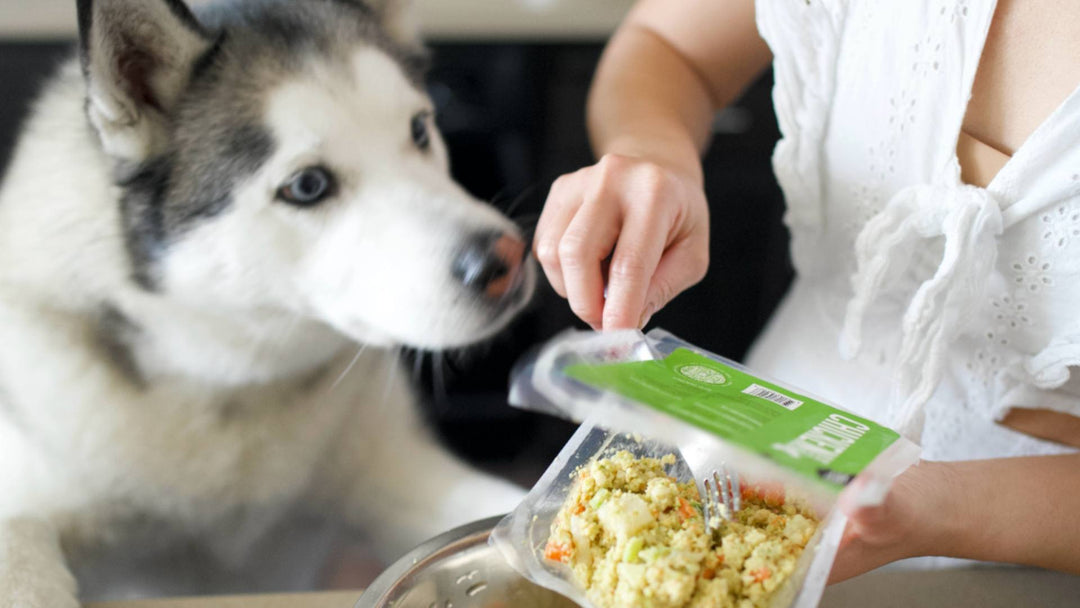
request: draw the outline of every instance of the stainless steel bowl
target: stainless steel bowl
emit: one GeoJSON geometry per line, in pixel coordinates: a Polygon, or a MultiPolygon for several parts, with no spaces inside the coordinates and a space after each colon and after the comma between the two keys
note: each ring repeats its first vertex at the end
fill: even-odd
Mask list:
{"type": "Polygon", "coordinates": [[[529,582],[510,567],[494,547],[488,545],[488,536],[501,517],[494,517],[462,526],[431,539],[408,553],[383,572],[362,595],[354,608],[575,608],[576,604],[559,594],[529,582]]]}

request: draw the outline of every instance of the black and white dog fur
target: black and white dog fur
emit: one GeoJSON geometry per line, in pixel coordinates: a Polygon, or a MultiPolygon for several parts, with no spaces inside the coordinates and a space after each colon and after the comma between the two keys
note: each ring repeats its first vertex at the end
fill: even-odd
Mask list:
{"type": "Polygon", "coordinates": [[[420,71],[422,54],[408,6],[393,0],[244,0],[192,11],[179,0],[79,0],[80,54],[49,83],[26,124],[0,190],[0,607],[65,608],[78,606],[76,584],[66,561],[101,546],[164,546],[174,539],[206,539],[212,550],[226,556],[235,537],[247,538],[298,507],[361,527],[383,556],[392,557],[425,538],[462,522],[511,509],[523,491],[465,466],[436,446],[413,410],[414,395],[389,347],[450,348],[485,339],[507,323],[531,294],[535,274],[515,225],[453,184],[420,71]]]}

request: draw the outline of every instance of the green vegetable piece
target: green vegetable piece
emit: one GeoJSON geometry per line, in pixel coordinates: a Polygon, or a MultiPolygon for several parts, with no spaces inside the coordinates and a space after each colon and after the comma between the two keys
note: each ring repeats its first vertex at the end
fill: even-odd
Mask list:
{"type": "Polygon", "coordinates": [[[647,563],[651,563],[662,558],[670,553],[670,548],[666,547],[649,547],[640,551],[639,556],[642,559],[647,563]]]}
{"type": "Polygon", "coordinates": [[[590,501],[590,507],[594,509],[598,509],[607,499],[610,495],[610,491],[605,488],[601,488],[594,496],[590,501]]]}
{"type": "Polygon", "coordinates": [[[629,563],[634,563],[639,561],[639,553],[642,549],[644,542],[641,537],[633,537],[628,542],[624,549],[623,557],[623,561],[629,563]]]}

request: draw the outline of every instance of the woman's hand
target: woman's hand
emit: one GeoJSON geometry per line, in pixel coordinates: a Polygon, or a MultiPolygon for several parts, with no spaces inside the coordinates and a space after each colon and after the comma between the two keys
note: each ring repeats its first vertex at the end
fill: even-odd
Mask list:
{"type": "Polygon", "coordinates": [[[555,291],[567,298],[574,313],[595,329],[643,327],[649,317],[682,291],[702,279],[708,266],[708,213],[703,192],[700,157],[709,140],[716,110],[728,105],[768,66],[772,55],[756,29],[753,0],[641,0],[636,3],[606,46],[590,90],[586,113],[591,146],[601,160],[597,164],[558,179],[553,186],[537,228],[533,249],[555,291]]]}
{"type": "Polygon", "coordinates": [[[682,173],[638,157],[607,153],[596,164],[555,180],[538,224],[533,249],[555,291],[568,300],[574,313],[595,329],[638,328],[679,293],[703,279],[708,265],[708,211],[700,177],[682,173]]]}
{"type": "Polygon", "coordinates": [[[884,503],[877,506],[862,506],[855,503],[853,491],[846,491],[840,497],[840,508],[849,518],[830,576],[830,583],[839,582],[900,559],[925,555],[945,555],[950,547],[948,536],[955,527],[957,503],[949,498],[958,490],[947,463],[924,461],[909,469],[896,479],[884,503]]]}

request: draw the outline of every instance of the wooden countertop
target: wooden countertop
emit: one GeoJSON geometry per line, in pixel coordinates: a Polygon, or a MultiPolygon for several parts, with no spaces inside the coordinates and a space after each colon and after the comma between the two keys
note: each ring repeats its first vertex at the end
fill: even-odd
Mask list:
{"type": "Polygon", "coordinates": [[[361,591],[346,591],[269,595],[245,595],[171,599],[162,599],[116,602],[92,603],[86,604],[85,608],[352,608],[361,595],[361,591]]]}
{"type": "MultiPolygon", "coordinates": [[[[1014,608],[1018,606],[1037,606],[1041,608],[1075,608],[1080,594],[1080,576],[1019,567],[982,567],[924,571],[896,569],[873,572],[828,588],[821,603],[821,608],[968,608],[1014,608]]],[[[87,604],[85,608],[351,608],[361,595],[360,591],[324,592],[275,595],[247,595],[87,604]]]]}

